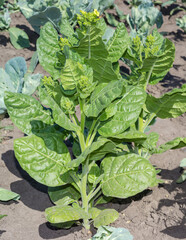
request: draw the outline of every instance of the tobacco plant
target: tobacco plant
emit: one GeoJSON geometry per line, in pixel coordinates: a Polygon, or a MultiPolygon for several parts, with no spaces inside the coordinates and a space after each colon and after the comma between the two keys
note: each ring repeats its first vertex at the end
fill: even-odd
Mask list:
{"type": "Polygon", "coordinates": [[[174,46],[168,39],[164,39],[156,32],[148,37],[145,46],[138,38],[131,40],[123,23],[120,23],[112,35],[106,34],[106,25],[103,19],[99,17],[99,11],[95,10],[91,14],[83,11],[77,17],[79,28],[74,29],[67,23],[59,34],[49,21],[41,30],[41,34],[37,42],[37,50],[40,63],[50,76],[45,76],[39,88],[39,100],[27,95],[18,93],[6,92],[5,97],[5,103],[12,121],[28,136],[14,140],[15,155],[23,169],[33,178],[40,183],[48,186],[48,191],[51,201],[56,205],[46,209],[46,219],[55,226],[69,228],[75,223],[83,223],[84,228],[89,229],[92,223],[96,227],[109,224],[118,218],[117,210],[97,207],[97,205],[109,202],[113,198],[127,198],[141,192],[147,188],[156,186],[160,181],[156,176],[158,172],[148,159],[151,154],[182,147],[186,145],[186,139],[178,138],[157,147],[158,133],[144,133],[156,117],[164,118],[171,117],[177,117],[186,111],[186,88],[176,89],[166,94],[159,99],[147,94],[146,89],[148,83],[156,82],[162,79],[172,65],[174,58],[174,46]],[[127,76],[120,73],[120,68],[118,60],[122,57],[131,61],[131,76],[127,76]],[[73,144],[70,153],[66,144],[67,140],[73,144]],[[78,115],[78,105],[80,114],[78,115]]]}

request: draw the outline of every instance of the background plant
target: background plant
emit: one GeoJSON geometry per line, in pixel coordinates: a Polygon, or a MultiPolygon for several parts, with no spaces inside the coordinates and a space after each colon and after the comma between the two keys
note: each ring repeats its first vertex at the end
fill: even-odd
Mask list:
{"type": "Polygon", "coordinates": [[[8,31],[10,36],[10,40],[13,46],[17,49],[28,48],[30,45],[28,35],[22,30],[16,27],[10,27],[11,22],[11,18],[10,14],[19,10],[19,8],[17,5],[17,1],[12,2],[3,0],[1,1],[0,2],[0,31],[8,31]]]}
{"type": "Polygon", "coordinates": [[[22,57],[16,57],[9,60],[5,65],[5,70],[2,68],[0,68],[0,114],[4,114],[6,111],[6,107],[4,103],[4,92],[7,91],[28,94],[28,95],[32,95],[40,83],[40,80],[42,76],[41,74],[32,74],[38,62],[37,54],[35,53],[31,59],[31,63],[28,69],[27,68],[26,62],[24,58],[22,57]]]}
{"type": "Polygon", "coordinates": [[[29,136],[15,140],[14,145],[15,154],[21,166],[37,181],[49,187],[48,191],[50,198],[56,206],[46,209],[46,217],[49,222],[60,227],[69,228],[75,223],[83,222],[84,227],[89,229],[91,222],[97,228],[103,225],[107,225],[117,219],[118,213],[113,209],[102,209],[95,206],[108,202],[113,198],[125,198],[135,195],[147,188],[155,186],[161,181],[156,178],[157,171],[148,160],[151,154],[165,152],[166,150],[179,148],[186,145],[186,138],[178,138],[157,147],[158,133],[145,134],[149,126],[156,117],[165,118],[178,116],[186,111],[186,88],[176,89],[158,99],[146,93],[147,84],[156,83],[162,79],[173,64],[175,51],[174,46],[169,40],[164,38],[156,31],[148,37],[145,43],[141,42],[139,36],[132,40],[129,36],[123,23],[119,24],[115,31],[110,35],[105,33],[107,28],[104,20],[99,18],[99,14],[96,10],[92,13],[82,12],[77,17],[79,27],[75,32],[70,23],[66,24],[59,34],[51,23],[47,23],[41,30],[40,37],[37,42],[37,50],[40,64],[49,72],[50,77],[44,77],[39,88],[39,101],[32,97],[17,93],[5,92],[5,103],[12,121],[29,136]],[[122,57],[131,61],[131,75],[121,75],[118,60],[122,57]],[[72,148],[75,159],[72,159],[64,141],[67,137],[72,143],[72,148]],[[76,111],[78,104],[80,108],[80,120],[76,111]]]}

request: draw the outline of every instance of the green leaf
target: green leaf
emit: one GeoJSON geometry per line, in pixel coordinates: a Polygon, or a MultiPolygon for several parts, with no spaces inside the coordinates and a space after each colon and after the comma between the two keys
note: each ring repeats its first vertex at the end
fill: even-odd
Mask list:
{"type": "Polygon", "coordinates": [[[115,18],[113,14],[105,12],[105,16],[108,22],[111,26],[116,27],[120,24],[119,23],[115,18]]]}
{"type": "Polygon", "coordinates": [[[156,170],[147,159],[141,157],[135,154],[126,154],[121,156],[113,157],[106,157],[102,162],[104,173],[104,177],[102,181],[102,190],[104,195],[109,196],[120,198],[125,198],[136,195],[137,193],[141,192],[147,188],[155,186],[158,184],[158,180],[156,177],[156,170]]]}
{"type": "Polygon", "coordinates": [[[162,80],[169,70],[173,65],[174,60],[175,56],[175,47],[173,43],[170,40],[166,39],[163,45],[163,49],[161,49],[161,53],[156,56],[151,56],[145,59],[143,62],[142,68],[139,70],[142,72],[151,72],[152,74],[152,75],[149,81],[150,84],[155,84],[162,80]]]}
{"type": "Polygon", "coordinates": [[[100,226],[98,229],[97,233],[89,240],[107,240],[105,239],[112,240],[133,240],[133,237],[127,229],[123,228],[116,228],[109,226],[100,226]]]}
{"type": "Polygon", "coordinates": [[[149,151],[151,151],[155,148],[156,148],[159,137],[159,134],[155,132],[151,132],[148,136],[147,134],[147,138],[142,144],[142,146],[149,151]]]}
{"type": "Polygon", "coordinates": [[[73,27],[71,26],[69,21],[67,19],[63,18],[61,19],[60,28],[60,33],[66,36],[67,38],[68,36],[68,41],[69,41],[71,45],[77,44],[78,40],[76,35],[75,34],[73,27]]]}
{"type": "Polygon", "coordinates": [[[24,85],[22,91],[23,94],[31,95],[35,92],[36,88],[40,85],[40,81],[42,77],[42,75],[38,73],[39,74],[26,75],[24,79],[24,85]]]}
{"type": "Polygon", "coordinates": [[[99,227],[104,225],[108,225],[116,220],[117,220],[118,216],[119,218],[119,214],[116,210],[112,209],[106,209],[102,211],[101,212],[94,220],[94,227],[98,228],[99,227]]]}
{"type": "Polygon", "coordinates": [[[58,60],[56,53],[60,51],[60,48],[58,42],[58,34],[54,27],[53,27],[52,23],[48,22],[43,26],[43,27],[41,30],[39,39],[37,41],[37,50],[39,61],[42,67],[48,72],[55,78],[58,78],[59,76],[59,71],[55,66],[58,60]]]}
{"type": "Polygon", "coordinates": [[[96,163],[92,165],[88,175],[88,181],[93,184],[100,175],[101,171],[100,173],[100,169],[96,163]]]}
{"type": "Polygon", "coordinates": [[[139,131],[131,130],[129,131],[127,131],[123,133],[110,137],[113,139],[121,140],[123,142],[135,142],[144,141],[147,137],[147,135],[139,131]]]}
{"type": "Polygon", "coordinates": [[[93,207],[89,209],[89,214],[90,214],[92,219],[94,219],[103,211],[97,208],[93,207]]]}
{"type": "Polygon", "coordinates": [[[7,108],[9,115],[14,124],[21,130],[28,135],[32,134],[32,127],[31,122],[35,120],[41,121],[45,124],[49,124],[49,125],[53,124],[53,119],[51,118],[51,114],[49,110],[44,110],[41,104],[34,98],[30,96],[18,93],[15,93],[7,92],[6,91],[4,101],[5,99],[5,104],[7,108]]]}
{"type": "Polygon", "coordinates": [[[120,59],[127,48],[129,44],[129,38],[127,30],[124,24],[125,23],[119,23],[114,33],[114,34],[108,42],[107,45],[107,49],[109,53],[108,60],[110,60],[112,62],[116,62],[120,59]]]}
{"type": "Polygon", "coordinates": [[[96,58],[98,59],[92,58],[86,61],[93,69],[93,73],[94,81],[98,81],[100,83],[105,83],[110,82],[114,80],[118,80],[119,78],[115,71],[114,70],[112,64],[112,62],[107,60],[108,59],[100,58],[96,58]]]}
{"type": "Polygon", "coordinates": [[[14,192],[1,188],[0,189],[0,201],[6,201],[15,200],[19,200],[20,196],[20,195],[14,192]]]}
{"type": "Polygon", "coordinates": [[[108,197],[103,195],[103,196],[100,197],[96,202],[95,206],[96,206],[100,204],[105,204],[111,202],[111,199],[112,201],[113,197],[108,197]]]}
{"type": "Polygon", "coordinates": [[[81,195],[80,194],[73,186],[69,185],[64,185],[66,186],[54,187],[56,188],[49,187],[48,189],[48,193],[51,200],[51,201],[57,205],[67,205],[72,203],[79,199],[81,195]]]}
{"type": "Polygon", "coordinates": [[[4,217],[8,216],[6,215],[0,215],[0,220],[4,217]]]}
{"type": "Polygon", "coordinates": [[[183,183],[186,179],[186,171],[185,169],[181,176],[177,179],[176,183],[183,183]]]}
{"type": "Polygon", "coordinates": [[[67,172],[66,164],[71,161],[70,153],[69,153],[68,149],[64,143],[63,143],[61,134],[48,133],[46,134],[39,134],[40,137],[33,135],[15,140],[14,145],[15,155],[19,162],[22,168],[33,178],[37,181],[45,185],[53,187],[58,186],[65,184],[61,179],[61,175],[67,172]]]}
{"type": "Polygon", "coordinates": [[[182,138],[178,137],[164,144],[161,144],[158,148],[153,150],[153,153],[156,154],[163,153],[167,151],[167,150],[174,149],[178,149],[186,146],[186,138],[182,138]]]}
{"type": "Polygon", "coordinates": [[[91,96],[90,100],[90,104],[86,105],[85,104],[84,111],[87,117],[97,117],[101,111],[105,108],[115,99],[121,95],[123,89],[123,85],[121,81],[113,81],[107,84],[100,84],[96,87],[91,96]]]}
{"type": "Polygon", "coordinates": [[[43,104],[48,106],[52,109],[52,113],[54,121],[60,126],[70,131],[78,131],[80,127],[75,125],[71,121],[62,110],[56,102],[52,97],[53,96],[48,95],[45,89],[41,87],[40,86],[39,91],[40,99],[42,103],[43,104]]]}
{"type": "Polygon", "coordinates": [[[181,164],[180,162],[180,167],[185,168],[186,166],[186,158],[182,159],[181,164]]]}
{"type": "Polygon", "coordinates": [[[186,85],[183,85],[181,89],[175,89],[165,94],[161,97],[160,98],[156,98],[150,95],[147,96],[146,105],[147,110],[152,113],[155,113],[157,117],[164,119],[167,118],[175,118],[186,112],[186,85]]]}
{"type": "Polygon", "coordinates": [[[105,59],[108,55],[108,53],[102,39],[102,31],[98,28],[95,26],[91,26],[87,32],[86,34],[81,37],[79,36],[80,39],[79,46],[72,48],[77,52],[81,55],[81,56],[89,59],[91,58],[95,58],[95,59],[104,57],[105,59]]]}
{"type": "Polygon", "coordinates": [[[87,75],[88,73],[90,78],[92,74],[93,76],[92,70],[90,67],[89,69],[84,65],[80,64],[80,63],[75,61],[71,59],[67,59],[64,67],[60,76],[60,78],[62,85],[65,91],[66,90],[73,90],[81,80],[81,77],[87,75]]]}
{"type": "Polygon", "coordinates": [[[16,49],[29,48],[30,46],[28,35],[22,30],[18,28],[14,27],[12,27],[8,29],[10,36],[10,40],[12,44],[16,49]]]}
{"type": "Polygon", "coordinates": [[[146,99],[146,94],[143,88],[134,86],[131,86],[126,88],[126,90],[121,99],[115,101],[113,104],[115,104],[117,108],[116,112],[113,117],[113,118],[110,119],[100,127],[99,131],[98,129],[99,134],[105,137],[112,137],[113,135],[117,135],[123,132],[129,127],[133,124],[135,123],[138,118],[146,99]]]}
{"type": "Polygon", "coordinates": [[[84,216],[84,210],[79,208],[74,208],[70,206],[56,206],[48,208],[45,211],[46,219],[51,223],[62,223],[71,221],[76,220],[82,219],[84,216]]]}
{"type": "Polygon", "coordinates": [[[29,22],[38,34],[40,33],[41,26],[42,26],[48,22],[49,22],[55,26],[56,27],[57,27],[59,22],[60,22],[62,16],[61,13],[60,9],[54,6],[48,6],[47,8],[42,11],[36,12],[34,10],[34,15],[30,16],[28,19],[29,22]]]}
{"type": "MultiPolygon", "coordinates": [[[[110,141],[109,139],[103,138],[100,137],[96,142],[94,142],[82,152],[80,156],[76,159],[72,161],[68,164],[66,165],[70,168],[78,167],[82,162],[84,162],[88,155],[92,153],[97,153],[97,149],[99,154],[99,152],[103,147],[104,149],[105,144],[111,143],[109,144],[110,148],[109,147],[108,151],[104,152],[104,154],[108,153],[109,149],[110,149],[110,152],[112,152],[114,147],[115,147],[115,144],[110,141]]],[[[93,159],[93,154],[92,157],[93,159]]],[[[96,159],[99,160],[101,159],[96,159]]]]}

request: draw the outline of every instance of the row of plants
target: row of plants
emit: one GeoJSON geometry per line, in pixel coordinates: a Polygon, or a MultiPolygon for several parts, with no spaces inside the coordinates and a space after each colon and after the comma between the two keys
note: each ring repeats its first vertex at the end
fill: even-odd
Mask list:
{"type": "MultiPolygon", "coordinates": [[[[131,34],[135,35],[137,31],[139,35],[140,34],[150,34],[155,23],[158,29],[160,28],[163,22],[162,14],[154,5],[154,4],[159,4],[163,7],[173,4],[177,1],[175,0],[168,1],[164,3],[155,1],[154,3],[151,0],[141,0],[129,1],[130,6],[132,7],[131,11],[131,15],[125,15],[118,7],[113,0],[106,1],[106,0],[79,1],[69,0],[49,0],[45,1],[41,0],[28,0],[30,1],[18,0],[10,1],[0,0],[0,31],[8,31],[10,36],[10,40],[13,46],[18,49],[30,47],[29,39],[27,35],[24,31],[19,28],[15,27],[10,27],[11,21],[11,13],[21,11],[22,13],[31,25],[36,32],[36,33],[40,34],[40,29],[45,23],[49,21],[59,30],[64,24],[67,20],[73,27],[77,24],[77,20],[76,16],[80,10],[90,12],[96,9],[102,14],[104,13],[108,23],[112,26],[117,26],[119,22],[114,15],[105,11],[106,9],[111,8],[115,8],[118,19],[122,20],[126,20],[129,25],[131,29],[131,34]]],[[[176,24],[185,31],[186,27],[185,15],[181,18],[176,18],[176,24]]],[[[173,9],[170,13],[172,15],[176,11],[185,11],[185,0],[183,0],[182,5],[173,9]]]]}

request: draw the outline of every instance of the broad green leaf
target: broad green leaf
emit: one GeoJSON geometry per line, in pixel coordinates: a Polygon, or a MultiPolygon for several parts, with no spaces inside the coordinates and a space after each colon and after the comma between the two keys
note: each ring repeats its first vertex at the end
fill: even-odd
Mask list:
{"type": "Polygon", "coordinates": [[[29,39],[27,34],[22,30],[18,28],[14,27],[12,27],[8,29],[10,36],[10,40],[13,46],[17,49],[27,48],[30,47],[29,39]]]}
{"type": "Polygon", "coordinates": [[[89,209],[89,214],[90,214],[92,219],[94,219],[103,211],[97,208],[93,207],[89,209]]]}
{"type": "Polygon", "coordinates": [[[107,49],[109,53],[108,60],[110,60],[112,62],[116,62],[120,59],[127,48],[129,43],[129,38],[127,30],[124,24],[125,23],[119,23],[115,31],[113,36],[112,37],[108,42],[107,45],[107,49]]]}
{"type": "Polygon", "coordinates": [[[105,108],[115,99],[121,95],[123,88],[123,83],[120,81],[113,81],[107,84],[99,84],[95,89],[91,96],[90,101],[90,103],[84,107],[84,111],[87,117],[97,117],[101,111],[105,108]]]}
{"type": "Polygon", "coordinates": [[[5,99],[5,104],[7,108],[9,115],[14,124],[21,130],[28,135],[32,134],[32,127],[31,122],[35,120],[41,121],[46,124],[50,124],[49,125],[53,124],[53,119],[51,118],[51,114],[49,110],[44,110],[41,104],[34,98],[30,96],[18,93],[15,93],[7,92],[6,91],[4,101],[5,99]]]}
{"type": "Polygon", "coordinates": [[[93,165],[92,165],[88,175],[88,181],[93,184],[100,175],[101,174],[100,169],[96,163],[93,165]]]}
{"type": "Polygon", "coordinates": [[[175,118],[186,112],[186,85],[183,85],[181,89],[175,89],[165,94],[161,97],[160,98],[156,98],[150,95],[147,96],[146,105],[147,110],[152,113],[155,113],[157,117],[164,119],[167,118],[175,118]]]}
{"type": "Polygon", "coordinates": [[[149,135],[145,135],[147,136],[147,138],[142,144],[143,147],[149,151],[153,151],[154,148],[156,148],[159,137],[159,134],[155,132],[151,132],[149,135]]]}
{"type": "MultiPolygon", "coordinates": [[[[110,152],[114,151],[113,150],[114,147],[115,149],[115,144],[110,141],[109,139],[103,138],[100,137],[96,142],[94,142],[82,152],[80,156],[76,159],[67,164],[68,167],[71,168],[77,167],[83,162],[84,162],[88,155],[92,153],[97,153],[96,151],[98,150],[99,151],[103,148],[105,144],[110,143],[110,152]]],[[[108,153],[109,152],[109,148],[108,150],[104,154],[108,153]]]]}
{"type": "Polygon", "coordinates": [[[110,82],[114,80],[118,80],[119,78],[115,71],[114,70],[112,64],[112,62],[107,60],[108,59],[100,58],[96,58],[98,59],[92,58],[86,61],[93,69],[93,71],[94,81],[98,81],[100,83],[110,82]]]}
{"type": "Polygon", "coordinates": [[[4,201],[17,200],[20,198],[20,195],[14,192],[1,188],[0,189],[0,201],[4,201]]]}
{"type": "Polygon", "coordinates": [[[84,210],[79,208],[74,208],[70,206],[56,206],[48,208],[45,211],[46,219],[51,223],[62,223],[71,221],[76,220],[82,219],[84,216],[84,210]]]}
{"type": "Polygon", "coordinates": [[[57,205],[67,205],[72,203],[80,198],[80,194],[73,186],[69,185],[64,185],[66,186],[54,187],[56,188],[49,187],[48,189],[48,193],[51,200],[51,201],[57,205]]]}
{"type": "Polygon", "coordinates": [[[80,46],[72,48],[77,52],[83,57],[90,59],[91,58],[95,58],[95,59],[104,57],[105,59],[108,55],[108,53],[102,39],[102,31],[98,28],[95,26],[91,26],[88,30],[86,34],[82,37],[79,36],[80,40],[79,45],[80,46]]]}
{"type": "Polygon", "coordinates": [[[115,150],[116,146],[115,143],[111,142],[113,141],[109,141],[107,142],[97,151],[91,153],[89,157],[89,160],[92,161],[97,161],[102,159],[105,155],[109,153],[114,153],[112,154],[116,153],[116,148],[115,150]]]}
{"type": "Polygon", "coordinates": [[[120,140],[123,142],[135,142],[144,141],[147,137],[147,135],[139,131],[131,130],[130,131],[126,131],[126,132],[110,137],[113,139],[120,140]]]}
{"type": "Polygon", "coordinates": [[[104,177],[102,181],[102,190],[104,195],[109,196],[120,198],[125,198],[136,195],[137,193],[141,192],[147,188],[155,186],[158,184],[158,180],[156,177],[156,171],[155,169],[148,160],[135,154],[126,154],[121,156],[113,157],[106,157],[102,162],[104,174],[104,177]]]}
{"type": "Polygon", "coordinates": [[[123,132],[129,127],[133,124],[135,123],[138,118],[146,99],[146,94],[143,88],[136,86],[130,86],[126,88],[126,90],[121,99],[117,100],[113,103],[117,106],[117,110],[113,117],[101,126],[99,130],[98,129],[99,134],[105,137],[112,137],[113,135],[117,135],[123,132]]]}
{"type": "Polygon", "coordinates": [[[70,154],[65,144],[63,143],[61,134],[48,133],[46,134],[40,134],[40,137],[33,135],[15,140],[14,145],[15,155],[19,162],[22,168],[33,178],[37,181],[45,185],[53,187],[58,186],[65,184],[61,179],[61,175],[67,171],[66,167],[65,167],[67,163],[71,161],[70,154]]]}
{"type": "Polygon", "coordinates": [[[162,80],[172,66],[174,61],[175,55],[175,47],[173,43],[170,40],[166,39],[165,38],[165,43],[163,44],[163,48],[161,51],[161,53],[156,56],[151,56],[147,58],[143,61],[143,65],[141,69],[139,70],[142,72],[150,72],[152,73],[151,77],[149,81],[150,84],[155,84],[161,80],[162,80]]]}
{"type": "Polygon", "coordinates": [[[42,77],[42,75],[38,73],[39,74],[26,75],[24,79],[24,85],[22,91],[23,94],[31,95],[35,92],[36,88],[40,85],[40,81],[42,77]]]}
{"type": "Polygon", "coordinates": [[[67,59],[64,67],[61,73],[60,78],[62,85],[65,91],[66,90],[73,90],[81,80],[82,76],[86,76],[93,79],[93,73],[91,68],[87,66],[83,65],[82,64],[71,59],[67,59]]]}
{"type": "Polygon", "coordinates": [[[114,27],[116,27],[120,24],[119,23],[115,18],[115,16],[111,13],[109,13],[105,12],[105,16],[108,23],[110,25],[114,27]]]}
{"type": "Polygon", "coordinates": [[[48,72],[55,78],[58,78],[59,76],[59,70],[55,68],[55,66],[58,60],[56,53],[60,51],[60,48],[58,42],[58,34],[54,27],[53,27],[52,23],[49,22],[45,24],[41,30],[39,39],[37,41],[37,50],[39,61],[42,67],[48,72]]]}
{"type": "Polygon", "coordinates": [[[102,210],[100,214],[94,219],[94,227],[98,228],[99,227],[104,225],[108,225],[116,220],[117,220],[118,216],[119,218],[119,214],[116,210],[112,209],[104,209],[106,210],[102,210]]]}
{"type": "Polygon", "coordinates": [[[62,18],[61,20],[60,27],[60,33],[66,36],[67,38],[68,36],[68,41],[69,41],[71,45],[77,44],[78,40],[76,35],[75,34],[73,27],[71,26],[69,21],[66,19],[62,18]]]}
{"type": "Polygon", "coordinates": [[[162,153],[168,150],[173,149],[178,149],[186,146],[186,138],[182,138],[178,137],[164,144],[161,144],[158,148],[153,150],[153,153],[156,154],[162,153]]]}
{"type": "MultiPolygon", "coordinates": [[[[42,26],[43,26],[48,22],[49,22],[55,26],[56,27],[57,27],[59,22],[60,22],[62,16],[59,8],[58,8],[54,6],[48,6],[47,8],[42,11],[38,12],[39,13],[35,12],[32,16],[28,18],[28,21],[39,35],[41,27],[42,26]]],[[[36,0],[35,2],[37,2],[36,0]]]]}
{"type": "Polygon", "coordinates": [[[71,121],[62,110],[56,102],[52,97],[53,96],[48,95],[45,89],[41,87],[40,86],[39,91],[40,99],[42,103],[43,104],[48,106],[52,109],[52,113],[54,121],[60,126],[70,131],[75,131],[79,130],[79,126],[77,126],[71,122],[71,121]]]}
{"type": "MultiPolygon", "coordinates": [[[[15,92],[19,92],[18,93],[22,92],[22,87],[24,79],[24,77],[27,71],[27,67],[25,59],[22,57],[17,57],[10,59],[5,65],[5,69],[6,73],[10,76],[11,81],[15,89],[15,92]]],[[[10,91],[12,90],[7,90],[10,91]]]]}

